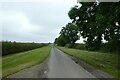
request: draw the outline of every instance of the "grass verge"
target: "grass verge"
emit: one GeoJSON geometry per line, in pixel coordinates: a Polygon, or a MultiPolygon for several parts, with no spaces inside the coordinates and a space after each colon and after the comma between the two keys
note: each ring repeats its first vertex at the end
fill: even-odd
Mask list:
{"type": "Polygon", "coordinates": [[[2,57],[0,55],[0,80],[2,77],[2,57]]]}
{"type": "Polygon", "coordinates": [[[9,55],[2,57],[2,77],[5,77],[9,75],[19,71],[23,69],[27,68],[40,63],[47,57],[48,57],[49,53],[50,53],[51,47],[50,46],[47,46],[40,48],[24,52],[19,53],[17,54],[18,53],[10,55],[9,55]]]}
{"type": "Polygon", "coordinates": [[[81,50],[73,49],[63,47],[59,47],[57,48],[68,54],[77,58],[78,59],[83,61],[95,67],[96,68],[104,71],[115,77],[118,77],[118,71],[120,71],[118,66],[119,66],[118,63],[118,55],[116,54],[105,53],[97,52],[93,52],[81,50]]]}

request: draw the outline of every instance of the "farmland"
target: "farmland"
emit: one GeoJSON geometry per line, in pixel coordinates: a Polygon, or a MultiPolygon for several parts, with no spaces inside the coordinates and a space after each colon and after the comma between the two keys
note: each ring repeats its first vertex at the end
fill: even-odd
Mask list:
{"type": "Polygon", "coordinates": [[[49,55],[51,47],[50,46],[46,46],[44,47],[35,49],[28,51],[17,53],[11,55],[3,56],[2,61],[2,69],[3,75],[2,76],[4,77],[19,71],[25,68],[35,65],[40,63],[45,59],[47,59],[45,58],[49,55]]]}

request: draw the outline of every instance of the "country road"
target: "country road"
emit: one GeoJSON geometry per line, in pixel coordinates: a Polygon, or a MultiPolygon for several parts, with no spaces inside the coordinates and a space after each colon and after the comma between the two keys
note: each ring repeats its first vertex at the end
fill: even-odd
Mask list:
{"type": "Polygon", "coordinates": [[[80,66],[73,61],[70,57],[61,51],[56,48],[52,48],[50,57],[48,63],[48,71],[49,69],[47,76],[49,78],[95,78],[92,74],[88,72],[80,66]]]}
{"type": "Polygon", "coordinates": [[[9,76],[7,77],[10,78],[96,78],[93,75],[79,65],[77,64],[66,54],[54,47],[51,49],[51,53],[49,57],[42,63],[32,67],[25,69],[22,70],[16,73],[9,76]]]}

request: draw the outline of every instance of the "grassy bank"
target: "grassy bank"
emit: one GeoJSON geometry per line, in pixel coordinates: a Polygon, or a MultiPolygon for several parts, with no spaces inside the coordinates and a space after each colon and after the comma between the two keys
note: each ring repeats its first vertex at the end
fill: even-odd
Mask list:
{"type": "Polygon", "coordinates": [[[116,54],[104,53],[96,52],[92,52],[81,50],[73,49],[62,47],[58,47],[59,49],[66,53],[79,59],[80,60],[81,60],[87,63],[92,65],[97,68],[102,70],[114,76],[114,77],[118,77],[118,67],[119,69],[118,64],[118,55],[116,54]]]}
{"type": "Polygon", "coordinates": [[[3,72],[2,76],[4,77],[8,75],[12,74],[19,71],[20,70],[34,65],[37,64],[41,63],[45,58],[49,55],[51,47],[50,46],[46,46],[41,48],[40,48],[24,52],[23,52],[19,54],[15,53],[17,54],[8,55],[3,57],[2,60],[2,74],[3,72]]]}

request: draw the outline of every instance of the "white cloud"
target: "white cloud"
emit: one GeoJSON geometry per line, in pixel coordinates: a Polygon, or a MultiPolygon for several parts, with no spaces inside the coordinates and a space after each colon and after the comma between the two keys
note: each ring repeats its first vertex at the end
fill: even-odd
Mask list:
{"type": "Polygon", "coordinates": [[[36,2],[47,3],[51,3],[56,4],[54,3],[60,4],[62,4],[67,3],[65,4],[70,3],[77,2],[77,0],[56,0],[58,1],[54,0],[1,0],[0,2],[36,2]]]}
{"type": "Polygon", "coordinates": [[[53,42],[56,37],[58,37],[60,31],[62,27],[66,25],[70,20],[67,14],[71,7],[75,5],[78,2],[74,0],[1,0],[1,4],[2,4],[0,7],[2,13],[0,13],[0,22],[2,21],[2,23],[0,23],[1,27],[2,25],[3,31],[3,40],[21,41],[42,42],[53,42]]]}
{"type": "Polygon", "coordinates": [[[23,13],[19,12],[5,12],[1,15],[4,17],[1,17],[3,25],[3,29],[7,30],[8,29],[12,31],[14,30],[15,32],[15,30],[18,31],[16,30],[21,31],[31,32],[39,29],[35,29],[37,28],[37,26],[30,23],[28,19],[23,13]],[[12,26],[11,27],[11,25],[12,25],[12,26]],[[14,25],[14,26],[13,27],[13,25],[14,25]]]}
{"type": "Polygon", "coordinates": [[[30,23],[28,19],[23,13],[19,12],[14,12],[10,11],[12,12],[7,13],[9,12],[3,12],[1,19],[2,23],[3,31],[3,39],[8,39],[9,37],[13,37],[11,38],[18,36],[20,36],[20,38],[25,38],[25,36],[28,38],[32,36],[36,36],[34,34],[34,32],[42,31],[42,27],[44,26],[35,25],[30,23]]]}

